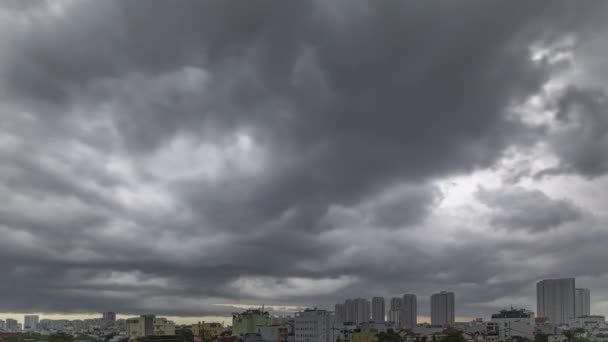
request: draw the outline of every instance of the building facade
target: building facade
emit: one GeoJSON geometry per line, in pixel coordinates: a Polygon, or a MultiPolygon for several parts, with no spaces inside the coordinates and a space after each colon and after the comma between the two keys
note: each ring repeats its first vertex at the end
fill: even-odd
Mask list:
{"type": "Polygon", "coordinates": [[[334,308],[335,316],[336,323],[342,324],[343,323],[348,322],[347,316],[346,305],[347,304],[343,304],[337,303],[339,304],[335,304],[334,308]]]}
{"type": "Polygon", "coordinates": [[[369,322],[371,315],[371,310],[370,301],[364,298],[356,298],[354,299],[347,299],[344,304],[336,304],[335,309],[336,316],[336,321],[342,323],[348,323],[352,322],[357,323],[369,322]]]}
{"type": "Polygon", "coordinates": [[[292,324],[285,323],[281,324],[275,324],[267,326],[258,326],[258,334],[260,335],[262,342],[289,342],[290,336],[293,337],[294,330],[292,324]]]}
{"type": "Polygon", "coordinates": [[[590,290],[586,288],[576,288],[575,293],[575,317],[590,316],[590,290]]]}
{"type": "Polygon", "coordinates": [[[24,318],[24,326],[23,326],[25,331],[34,331],[38,330],[39,316],[37,315],[25,315],[24,318]]]}
{"type": "Polygon", "coordinates": [[[5,322],[6,330],[10,332],[16,332],[20,330],[19,328],[19,324],[17,320],[9,318],[7,318],[5,322]]]}
{"type": "Polygon", "coordinates": [[[345,322],[355,322],[356,318],[356,309],[355,305],[354,300],[350,299],[347,299],[344,304],[346,316],[346,318],[345,322]]]}
{"type": "Polygon", "coordinates": [[[569,327],[576,329],[578,328],[583,329],[590,331],[594,329],[606,329],[606,323],[605,316],[599,315],[591,315],[589,316],[580,316],[574,319],[571,319],[569,323],[569,327]]]}
{"type": "Polygon", "coordinates": [[[295,314],[294,323],[295,342],[335,342],[340,330],[335,328],[335,316],[330,312],[325,310],[311,309],[307,309],[295,314]]]}
{"type": "Polygon", "coordinates": [[[387,314],[388,320],[390,322],[392,322],[398,325],[400,322],[400,316],[401,310],[403,303],[403,298],[397,297],[393,297],[390,302],[390,306],[389,310],[387,314]]]}
{"type": "Polygon", "coordinates": [[[523,309],[515,309],[511,308],[510,310],[502,310],[498,313],[491,315],[491,322],[498,323],[499,341],[503,342],[510,341],[515,337],[524,338],[532,340],[534,339],[535,323],[535,318],[534,313],[523,309]]]}
{"type": "Polygon", "coordinates": [[[221,323],[213,322],[200,322],[196,324],[192,324],[192,328],[193,336],[204,338],[202,340],[210,338],[214,338],[222,334],[226,330],[221,323]]]}
{"type": "Polygon", "coordinates": [[[232,331],[233,335],[238,336],[242,335],[249,334],[257,333],[257,326],[266,325],[270,325],[271,319],[269,313],[260,309],[254,309],[252,310],[248,310],[242,313],[234,313],[232,321],[232,331]]]}
{"type": "Polygon", "coordinates": [[[453,292],[440,291],[442,292],[431,295],[431,324],[435,326],[452,326],[455,321],[455,297],[453,292]]]}
{"type": "Polygon", "coordinates": [[[371,308],[370,301],[364,298],[358,298],[354,300],[356,309],[356,314],[355,321],[356,323],[360,323],[369,322],[369,321],[371,317],[371,308]]]}
{"type": "Polygon", "coordinates": [[[371,317],[372,321],[377,322],[384,322],[385,320],[385,299],[382,297],[375,297],[372,299],[371,310],[371,317]]]}
{"type": "Polygon", "coordinates": [[[537,283],[537,313],[538,317],[544,317],[548,318],[550,322],[557,325],[562,324],[567,324],[569,320],[576,317],[575,310],[575,278],[563,278],[561,279],[549,279],[543,280],[537,283]]]}
{"type": "Polygon", "coordinates": [[[401,328],[410,329],[414,328],[417,324],[417,298],[415,294],[404,294],[402,298],[402,302],[401,311],[399,315],[399,320],[401,328]]]}
{"type": "Polygon", "coordinates": [[[150,336],[175,335],[175,324],[165,318],[160,318],[153,315],[142,315],[139,317],[127,319],[126,324],[127,330],[127,334],[130,340],[150,336]]]}

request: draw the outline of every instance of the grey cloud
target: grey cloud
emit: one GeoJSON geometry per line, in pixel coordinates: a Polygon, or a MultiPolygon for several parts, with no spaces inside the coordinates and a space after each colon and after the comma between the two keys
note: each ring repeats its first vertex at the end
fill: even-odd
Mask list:
{"type": "Polygon", "coordinates": [[[481,187],[476,194],[476,198],[493,210],[493,212],[490,218],[492,224],[502,228],[515,229],[528,229],[532,231],[543,231],[554,228],[566,223],[578,220],[583,216],[582,210],[569,201],[562,199],[552,199],[545,194],[538,190],[527,190],[521,187],[514,186],[495,190],[488,190],[481,187]]]}
{"type": "Polygon", "coordinates": [[[562,132],[555,135],[552,140],[552,146],[560,160],[559,168],[546,170],[538,176],[563,172],[582,174],[589,177],[598,177],[608,172],[608,159],[606,151],[608,150],[608,105],[606,93],[600,89],[589,89],[574,87],[569,87],[559,99],[557,106],[557,118],[564,127],[562,132]]]}
{"type": "MultiPolygon", "coordinates": [[[[215,302],[260,303],[269,299],[238,288],[239,280],[260,278],[268,284],[285,284],[290,277],[314,282],[352,280],[335,292],[277,297],[270,300],[277,304],[330,302],[346,295],[390,294],[408,287],[425,295],[439,286],[457,288],[463,301],[484,300],[525,287],[525,281],[504,280],[490,287],[488,281],[511,266],[496,253],[494,247],[515,248],[461,233],[452,246],[436,245],[424,229],[443,197],[433,182],[439,178],[491,167],[507,148],[519,145],[537,132],[507,115],[510,106],[537,92],[552,70],[529,59],[530,43],[582,29],[595,8],[539,2],[524,5],[480,2],[463,4],[336,2],[171,2],[82,1],[67,5],[59,15],[45,6],[10,8],[11,15],[29,19],[27,25],[2,24],[0,69],[2,98],[0,136],[0,193],[3,203],[21,203],[0,212],[0,267],[8,270],[0,297],[0,311],[56,311],[77,312],[110,309],[128,313],[155,310],[162,314],[217,314],[231,311],[211,305],[215,302]],[[44,198],[54,204],[72,205],[45,217],[44,198]],[[118,283],[100,281],[119,277],[118,283]]],[[[577,218],[574,206],[533,193],[516,193],[512,199],[538,202],[541,216],[528,221],[518,203],[503,203],[516,214],[517,226],[548,228],[577,218]]],[[[486,194],[500,204],[503,197],[486,194]]]]}

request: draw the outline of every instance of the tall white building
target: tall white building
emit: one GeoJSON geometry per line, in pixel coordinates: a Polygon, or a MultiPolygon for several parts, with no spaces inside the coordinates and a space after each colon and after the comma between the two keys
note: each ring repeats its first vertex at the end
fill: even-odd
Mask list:
{"type": "Polygon", "coordinates": [[[399,297],[393,297],[392,299],[391,297],[390,308],[391,309],[400,309],[402,305],[403,299],[399,297]]]}
{"type": "Polygon", "coordinates": [[[404,294],[402,298],[402,302],[401,311],[399,315],[399,321],[402,328],[409,329],[416,327],[417,323],[417,298],[415,294],[404,294]]]}
{"type": "Polygon", "coordinates": [[[398,324],[400,323],[400,315],[403,302],[403,298],[397,297],[392,297],[390,303],[390,307],[388,313],[388,321],[391,322],[398,324]]]}
{"type": "Polygon", "coordinates": [[[377,322],[384,322],[385,320],[385,301],[383,297],[374,297],[372,300],[372,304],[371,317],[372,321],[377,322]]]}
{"type": "Polygon", "coordinates": [[[357,298],[355,299],[354,300],[354,304],[356,309],[356,313],[354,322],[358,323],[356,324],[367,322],[370,320],[370,301],[364,298],[357,298]]]}
{"type": "Polygon", "coordinates": [[[355,322],[356,318],[356,309],[354,301],[351,299],[347,299],[344,304],[345,308],[346,316],[346,322],[355,322]]]}
{"type": "Polygon", "coordinates": [[[590,316],[590,290],[586,288],[576,288],[575,293],[575,317],[590,316]]]}
{"type": "Polygon", "coordinates": [[[311,309],[305,309],[307,310],[295,313],[294,325],[295,342],[335,342],[339,329],[334,329],[335,321],[335,317],[329,312],[325,310],[311,309]]]}
{"type": "Polygon", "coordinates": [[[25,315],[24,318],[24,330],[27,331],[33,331],[37,330],[39,321],[39,316],[37,315],[25,315]]]}
{"type": "Polygon", "coordinates": [[[440,291],[442,292],[431,295],[431,324],[438,326],[452,326],[455,321],[455,297],[453,292],[440,291]]]}
{"type": "Polygon", "coordinates": [[[575,278],[563,278],[561,279],[549,279],[543,280],[537,283],[537,313],[538,317],[547,317],[552,324],[567,324],[569,320],[575,317],[575,278]]]}

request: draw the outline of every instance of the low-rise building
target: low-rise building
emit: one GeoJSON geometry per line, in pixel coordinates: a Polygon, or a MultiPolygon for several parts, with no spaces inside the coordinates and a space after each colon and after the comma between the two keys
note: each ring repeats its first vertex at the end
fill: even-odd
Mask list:
{"type": "Polygon", "coordinates": [[[274,324],[272,325],[262,326],[258,326],[258,333],[260,334],[262,342],[289,342],[289,337],[294,335],[293,325],[289,324],[274,324]]]}
{"type": "Polygon", "coordinates": [[[307,309],[295,314],[294,322],[295,342],[335,342],[339,334],[340,329],[335,326],[335,316],[330,312],[325,310],[321,310],[314,308],[316,309],[307,309]]]}
{"type": "Polygon", "coordinates": [[[193,336],[196,336],[205,338],[214,338],[221,335],[226,330],[222,324],[223,323],[211,322],[201,322],[192,325],[193,336]]]}
{"type": "Polygon", "coordinates": [[[492,340],[494,335],[498,341],[499,329],[499,324],[496,322],[487,322],[479,318],[469,322],[463,322],[455,323],[455,327],[460,330],[464,333],[476,337],[483,336],[484,340],[488,340],[484,337],[492,336],[492,340]]]}
{"type": "Polygon", "coordinates": [[[412,330],[413,333],[421,337],[426,337],[430,341],[433,335],[437,335],[443,333],[444,329],[443,327],[438,326],[434,326],[427,324],[420,324],[415,327],[412,330]]]}
{"type": "Polygon", "coordinates": [[[154,315],[142,315],[139,317],[128,319],[126,323],[127,329],[127,336],[131,340],[143,337],[152,336],[175,335],[175,323],[164,318],[157,317],[154,315]]]}
{"type": "Polygon", "coordinates": [[[241,313],[234,313],[232,321],[232,331],[233,335],[238,336],[249,334],[257,334],[257,327],[260,326],[269,325],[271,320],[270,316],[268,312],[261,309],[251,309],[241,313]]]}
{"type": "Polygon", "coordinates": [[[379,333],[380,332],[386,332],[389,330],[398,330],[395,328],[396,324],[392,322],[367,322],[358,325],[360,329],[365,330],[374,330],[379,333]]]}
{"type": "Polygon", "coordinates": [[[575,328],[585,329],[586,331],[590,331],[597,328],[602,328],[606,326],[605,316],[599,315],[590,315],[588,316],[580,316],[576,318],[571,319],[569,323],[570,328],[575,328]]]}
{"type": "Polygon", "coordinates": [[[534,313],[524,309],[515,309],[511,308],[510,310],[502,310],[498,313],[491,315],[491,322],[494,322],[498,324],[499,334],[499,341],[510,341],[514,337],[518,337],[533,340],[536,326],[535,323],[534,313]]]}
{"type": "Polygon", "coordinates": [[[377,342],[378,340],[378,336],[377,338],[378,331],[374,329],[357,329],[359,330],[355,330],[352,334],[352,342],[377,342]]]}

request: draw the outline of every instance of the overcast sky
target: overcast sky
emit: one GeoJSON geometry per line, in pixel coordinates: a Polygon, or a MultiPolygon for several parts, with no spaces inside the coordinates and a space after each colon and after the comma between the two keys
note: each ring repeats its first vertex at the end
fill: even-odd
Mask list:
{"type": "Polygon", "coordinates": [[[154,313],[173,316],[224,315],[236,310],[233,305],[321,306],[329,308],[349,297],[399,296],[407,292],[418,294],[419,315],[429,315],[429,294],[441,290],[455,291],[458,317],[481,317],[512,304],[535,310],[535,282],[546,277],[576,277],[577,286],[591,288],[592,313],[608,314],[608,63],[606,2],[414,1],[58,1],[9,0],[0,2],[0,312],[93,313],[110,309],[125,314],[154,313]]]}

